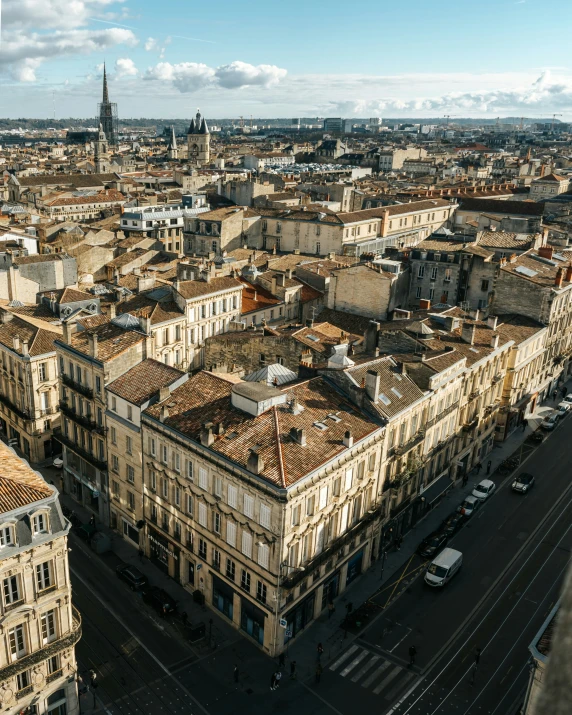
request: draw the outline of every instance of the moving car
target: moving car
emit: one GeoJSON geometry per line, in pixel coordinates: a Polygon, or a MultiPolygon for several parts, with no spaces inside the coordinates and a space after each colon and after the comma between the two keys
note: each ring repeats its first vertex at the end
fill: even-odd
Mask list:
{"type": "Polygon", "coordinates": [[[479,508],[481,504],[481,500],[474,496],[468,495],[456,510],[465,517],[469,517],[473,515],[475,511],[479,508]]]}
{"type": "Polygon", "coordinates": [[[549,430],[553,430],[557,424],[559,420],[560,416],[557,412],[553,412],[543,419],[540,425],[543,429],[549,430]]]}
{"type": "Polygon", "coordinates": [[[417,550],[418,554],[423,557],[432,557],[444,547],[448,540],[448,535],[442,531],[440,532],[434,532],[422,541],[417,550]]]}
{"type": "Polygon", "coordinates": [[[535,482],[535,479],[533,475],[529,473],[522,473],[516,477],[512,483],[512,488],[513,490],[523,494],[530,490],[533,486],[535,482]]]}
{"type": "Polygon", "coordinates": [[[484,501],[494,492],[496,488],[496,484],[491,480],[486,479],[479,482],[472,491],[472,495],[478,499],[484,501]]]}
{"type": "Polygon", "coordinates": [[[148,578],[136,568],[127,564],[122,564],[116,568],[116,575],[122,580],[129,585],[132,591],[142,590],[148,583],[148,578]]]}
{"type": "Polygon", "coordinates": [[[456,512],[450,515],[443,521],[439,530],[446,534],[450,537],[454,534],[460,529],[464,522],[463,517],[460,513],[456,512]]]}
{"type": "Polygon", "coordinates": [[[161,615],[164,616],[175,612],[177,607],[177,602],[165,591],[158,587],[152,587],[143,592],[143,600],[161,615]]]}
{"type": "Polygon", "coordinates": [[[452,548],[445,548],[433,561],[428,568],[424,578],[425,581],[428,585],[436,587],[442,587],[459,571],[462,565],[462,553],[452,548]]]}

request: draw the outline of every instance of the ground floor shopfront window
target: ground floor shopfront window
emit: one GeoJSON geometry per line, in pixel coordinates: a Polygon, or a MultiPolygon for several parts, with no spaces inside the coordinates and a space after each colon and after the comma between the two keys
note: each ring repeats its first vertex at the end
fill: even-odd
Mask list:
{"type": "Polygon", "coordinates": [[[348,562],[346,581],[346,585],[350,584],[356,578],[361,574],[362,570],[364,553],[363,549],[350,558],[348,562]]]}
{"type": "Polygon", "coordinates": [[[233,619],[233,606],[234,592],[232,588],[217,577],[213,575],[213,605],[228,618],[232,621],[233,619]]]}
{"type": "Polygon", "coordinates": [[[338,571],[326,581],[323,583],[322,601],[321,610],[326,609],[329,603],[334,601],[339,592],[340,578],[340,572],[338,571]]]}
{"type": "Polygon", "coordinates": [[[47,700],[47,707],[46,711],[47,715],[67,715],[67,703],[65,689],[62,688],[50,695],[47,700]]]}
{"type": "Polygon", "coordinates": [[[139,531],[127,521],[128,520],[123,519],[123,535],[136,545],[139,546],[139,531]]]}
{"type": "Polygon", "coordinates": [[[264,642],[265,613],[247,600],[241,597],[241,629],[254,639],[262,646],[264,642]]]}
{"type": "Polygon", "coordinates": [[[303,601],[284,616],[287,622],[285,642],[293,638],[307,626],[314,619],[315,595],[313,592],[303,601]],[[291,636],[287,635],[291,632],[291,636]]]}

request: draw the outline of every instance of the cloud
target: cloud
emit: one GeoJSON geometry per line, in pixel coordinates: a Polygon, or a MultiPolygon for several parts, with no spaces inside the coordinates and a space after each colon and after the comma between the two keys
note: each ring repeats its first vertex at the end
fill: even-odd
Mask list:
{"type": "Polygon", "coordinates": [[[95,15],[106,10],[111,6],[122,2],[122,0],[2,0],[2,24],[13,29],[46,28],[53,28],[61,30],[74,28],[86,25],[91,15],[95,15]]]}
{"type": "Polygon", "coordinates": [[[181,93],[190,93],[209,86],[218,86],[228,89],[234,89],[251,86],[269,87],[278,83],[287,75],[287,71],[272,65],[262,65],[254,66],[240,61],[236,61],[214,69],[202,63],[193,63],[189,62],[174,64],[167,62],[161,62],[147,70],[145,80],[155,80],[170,83],[181,93]]]}
{"type": "Polygon", "coordinates": [[[134,63],[133,59],[127,58],[118,58],[115,63],[115,74],[116,78],[120,79],[124,77],[130,77],[138,75],[138,70],[134,63]]]}
{"type": "Polygon", "coordinates": [[[152,51],[156,49],[157,47],[157,40],[151,37],[149,37],[146,41],[144,47],[146,51],[152,51]]]}

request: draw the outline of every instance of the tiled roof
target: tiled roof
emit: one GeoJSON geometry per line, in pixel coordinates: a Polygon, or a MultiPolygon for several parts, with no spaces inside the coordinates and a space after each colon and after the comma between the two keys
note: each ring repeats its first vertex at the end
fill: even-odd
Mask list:
{"type": "Polygon", "coordinates": [[[329,355],[332,347],[339,344],[341,340],[347,340],[353,342],[357,340],[361,340],[362,336],[346,332],[336,326],[326,322],[315,323],[313,327],[304,327],[292,333],[292,337],[317,352],[324,353],[329,355]]]}
{"type": "Polygon", "coordinates": [[[107,263],[105,267],[117,268],[122,267],[150,253],[149,249],[136,248],[133,250],[125,253],[118,256],[107,263]]]}
{"type": "MultiPolygon", "coordinates": [[[[524,280],[548,287],[555,287],[555,281],[557,272],[559,268],[566,269],[567,262],[553,261],[558,265],[552,265],[541,261],[535,260],[532,256],[537,253],[530,251],[517,256],[515,260],[502,265],[500,279],[502,280],[502,273],[509,273],[524,280]],[[517,269],[520,268],[528,269],[526,274],[517,269]]],[[[567,281],[563,281],[563,285],[568,285],[567,281]]]]}
{"type": "Polygon", "coordinates": [[[46,202],[46,206],[76,205],[91,204],[126,201],[126,197],[118,191],[114,190],[107,190],[98,194],[90,196],[62,197],[46,202]]]}
{"type": "Polygon", "coordinates": [[[103,362],[113,359],[131,347],[145,340],[145,336],[142,333],[131,330],[127,330],[110,322],[104,324],[72,335],[72,348],[87,355],[90,355],[89,334],[96,334],[98,339],[98,355],[97,359],[103,362]]]}
{"type": "Polygon", "coordinates": [[[22,341],[28,341],[28,351],[31,356],[35,356],[55,352],[54,340],[60,339],[61,335],[59,333],[43,329],[31,324],[15,316],[9,322],[0,324],[0,343],[21,355],[22,355],[22,341]],[[20,338],[20,348],[16,351],[14,347],[14,338],[20,338]]]}
{"type": "Polygon", "coordinates": [[[460,210],[465,211],[471,211],[483,213],[492,213],[506,216],[513,215],[542,216],[544,211],[544,203],[540,202],[526,201],[509,201],[493,199],[465,198],[460,197],[460,210]]]}
{"type": "Polygon", "coordinates": [[[553,183],[562,182],[567,180],[567,178],[556,174],[552,173],[537,179],[532,183],[548,182],[553,183]]]}
{"type": "Polygon", "coordinates": [[[104,183],[117,180],[117,174],[67,174],[45,175],[36,175],[28,177],[18,177],[19,184],[23,187],[49,185],[55,186],[60,185],[65,186],[88,187],[95,187],[100,186],[104,183]]]}
{"type": "Polygon", "coordinates": [[[107,386],[107,390],[120,397],[136,405],[140,405],[148,400],[163,387],[170,385],[185,375],[182,371],[153,359],[146,359],[132,368],[107,386]]]}
{"type": "Polygon", "coordinates": [[[538,237],[538,234],[525,234],[500,231],[483,231],[479,236],[478,241],[479,245],[486,247],[523,250],[527,250],[532,247],[538,237]]]}
{"type": "Polygon", "coordinates": [[[52,492],[46,482],[41,477],[10,450],[4,443],[0,442],[0,513],[4,514],[13,510],[33,504],[51,496],[52,492]]]}
{"type": "Polygon", "coordinates": [[[516,314],[503,314],[498,316],[498,321],[496,331],[498,333],[507,340],[513,340],[516,345],[526,340],[545,329],[545,326],[528,317],[516,314]]]}
{"type": "Polygon", "coordinates": [[[177,290],[181,296],[187,300],[210,295],[222,291],[241,288],[242,284],[235,278],[229,276],[213,277],[209,282],[201,280],[181,281],[177,290]]]}
{"type": "Polygon", "coordinates": [[[252,312],[267,309],[283,303],[280,299],[275,298],[271,293],[260,286],[254,286],[244,279],[239,279],[243,285],[242,302],[242,315],[252,312]]]}
{"type": "Polygon", "coordinates": [[[151,320],[151,325],[157,324],[184,317],[184,312],[179,308],[175,302],[171,301],[158,302],[149,298],[145,295],[137,295],[124,302],[117,304],[117,313],[129,313],[138,317],[149,317],[151,320]]]}
{"type": "MultiPolygon", "coordinates": [[[[201,372],[173,391],[165,403],[170,415],[163,420],[165,425],[198,442],[203,422],[223,423],[224,434],[216,437],[209,449],[245,469],[250,449],[256,446],[264,464],[261,477],[279,487],[291,486],[308,474],[346,451],[342,441],[346,431],[350,430],[356,442],[374,433],[378,428],[353,406],[348,403],[320,377],[283,389],[288,401],[295,399],[304,409],[298,414],[294,414],[287,404],[277,405],[256,418],[233,407],[230,398],[232,387],[230,382],[208,372],[201,372]],[[290,431],[293,427],[306,429],[306,445],[302,446],[290,439],[290,431]],[[328,428],[323,431],[313,425],[320,421],[328,428]],[[339,421],[328,418],[332,414],[337,415],[339,421]]],[[[158,419],[161,412],[161,405],[155,404],[143,413],[158,419]]]]}
{"type": "Polygon", "coordinates": [[[49,298],[54,297],[57,303],[61,303],[80,302],[94,299],[94,295],[74,288],[67,287],[62,289],[42,292],[42,295],[49,298]]]}

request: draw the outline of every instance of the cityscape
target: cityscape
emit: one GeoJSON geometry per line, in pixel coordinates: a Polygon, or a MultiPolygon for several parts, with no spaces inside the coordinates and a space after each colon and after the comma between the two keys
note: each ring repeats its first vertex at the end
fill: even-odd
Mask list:
{"type": "MultiPolygon", "coordinates": [[[[172,0],[165,9],[104,0],[3,1],[0,54],[0,530],[1,604],[0,702],[6,715],[269,715],[353,715],[357,708],[385,715],[542,715],[571,712],[572,486],[569,478],[572,401],[572,85],[559,49],[531,46],[530,56],[493,68],[554,21],[524,0],[504,9],[486,0],[481,11],[494,39],[515,26],[504,47],[492,47],[479,72],[463,54],[452,69],[423,34],[451,21],[451,52],[482,39],[465,10],[452,18],[449,0],[409,7],[420,25],[405,34],[401,9],[363,0],[361,20],[335,2],[327,11],[293,4],[294,20],[256,3],[240,10],[223,0],[219,15],[172,0]],[[330,42],[334,28],[363,32],[363,48],[373,42],[372,26],[385,24],[386,45],[366,57],[330,42]]],[[[572,10],[558,0],[564,22],[572,10]]]]}

